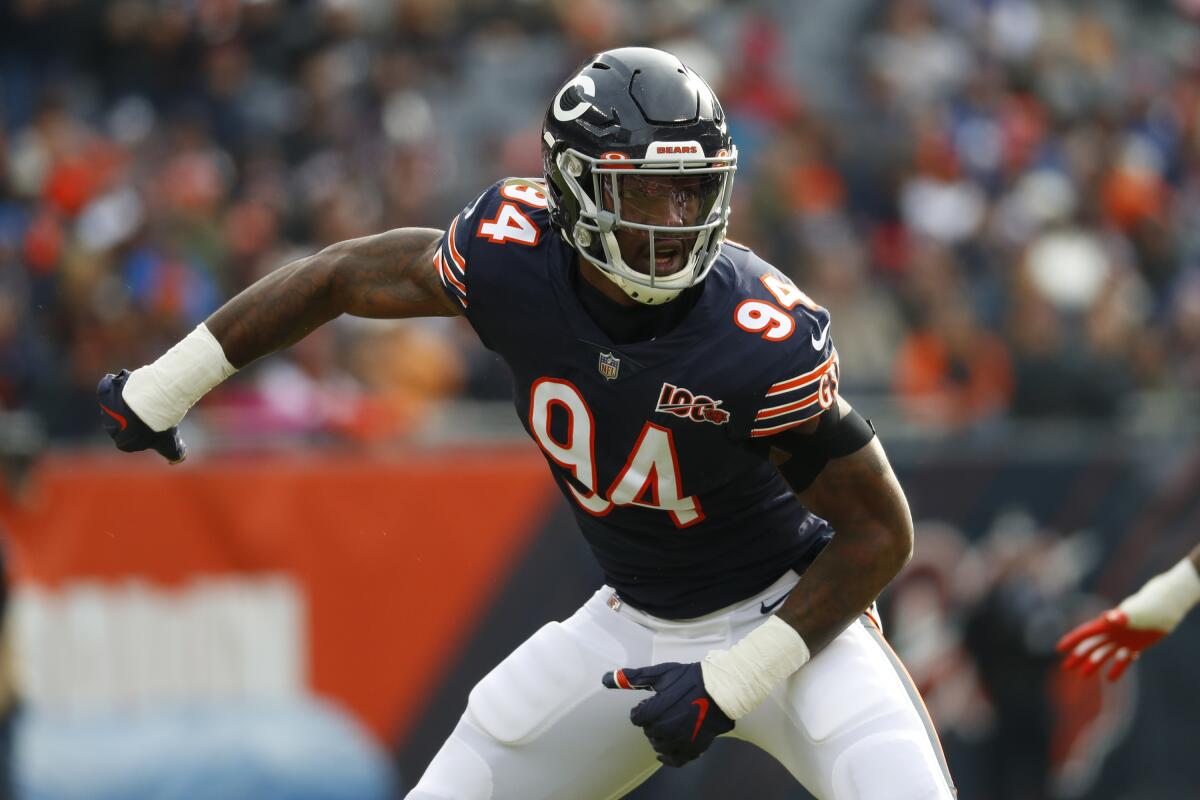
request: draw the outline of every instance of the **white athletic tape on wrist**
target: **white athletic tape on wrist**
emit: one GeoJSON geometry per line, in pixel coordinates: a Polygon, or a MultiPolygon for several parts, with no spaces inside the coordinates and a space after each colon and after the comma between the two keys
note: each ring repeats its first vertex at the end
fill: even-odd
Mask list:
{"type": "Polygon", "coordinates": [[[810,659],[810,651],[800,634],[789,624],[774,615],[728,650],[714,650],[707,654],[701,665],[706,690],[717,704],[731,719],[736,720],[748,714],[761,704],[771,692],[810,659]]]}
{"type": "Polygon", "coordinates": [[[220,344],[202,322],[183,339],[153,363],[133,371],[127,381],[122,394],[124,400],[143,422],[156,431],[162,431],[178,424],[186,413],[201,397],[237,371],[227,359],[220,344]]]}
{"type": "Polygon", "coordinates": [[[1190,560],[1185,558],[1169,570],[1150,579],[1140,590],[1123,601],[1118,608],[1126,614],[1131,628],[1157,630],[1169,633],[1173,630],[1193,606],[1200,602],[1200,575],[1190,560]]]}

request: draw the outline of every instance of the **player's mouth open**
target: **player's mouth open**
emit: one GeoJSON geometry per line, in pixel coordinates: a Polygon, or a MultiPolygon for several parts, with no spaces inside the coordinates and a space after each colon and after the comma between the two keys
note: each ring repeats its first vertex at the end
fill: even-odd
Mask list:
{"type": "Polygon", "coordinates": [[[680,270],[684,265],[686,258],[683,242],[676,240],[670,240],[655,243],[654,273],[660,276],[671,275],[680,270]]]}

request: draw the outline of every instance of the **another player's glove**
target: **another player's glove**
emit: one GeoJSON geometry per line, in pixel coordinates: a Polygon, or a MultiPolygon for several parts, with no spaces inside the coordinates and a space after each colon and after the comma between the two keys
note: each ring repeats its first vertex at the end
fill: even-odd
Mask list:
{"type": "Polygon", "coordinates": [[[1090,675],[1099,670],[1111,657],[1112,665],[1105,676],[1111,681],[1117,680],[1140,654],[1143,650],[1156,643],[1166,635],[1166,631],[1150,629],[1141,630],[1131,626],[1127,614],[1118,608],[1108,610],[1094,619],[1077,627],[1061,638],[1058,644],[1059,653],[1067,654],[1062,664],[1063,670],[1067,671],[1076,669],[1084,676],[1090,675]]]}
{"type": "Polygon", "coordinates": [[[1075,628],[1060,639],[1058,649],[1060,653],[1068,654],[1062,665],[1063,670],[1077,670],[1084,675],[1091,675],[1111,659],[1113,663],[1105,675],[1110,681],[1118,680],[1142,651],[1158,642],[1174,629],[1200,597],[1200,575],[1189,559],[1184,559],[1171,569],[1151,579],[1139,591],[1122,602],[1117,608],[1108,610],[1096,618],[1075,628]]]}
{"type": "Polygon", "coordinates": [[[182,461],[186,456],[186,446],[179,434],[177,425],[162,431],[154,431],[134,413],[123,398],[123,389],[130,375],[129,371],[123,369],[118,375],[106,374],[100,381],[97,388],[98,400],[103,426],[121,451],[130,452],[153,449],[173,464],[182,461]]]}
{"type": "Polygon", "coordinates": [[[733,729],[735,724],[706,691],[700,663],[683,664],[671,662],[642,668],[617,670],[603,675],[603,685],[613,689],[641,689],[655,691],[654,696],[642,701],[632,709],[630,716],[632,722],[643,729],[660,762],[668,766],[679,767],[698,757],[710,746],[716,737],[733,729]]]}

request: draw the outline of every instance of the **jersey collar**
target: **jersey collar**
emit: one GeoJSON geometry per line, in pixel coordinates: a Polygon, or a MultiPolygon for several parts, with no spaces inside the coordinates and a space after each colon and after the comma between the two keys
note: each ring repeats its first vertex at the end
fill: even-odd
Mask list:
{"type": "Polygon", "coordinates": [[[576,253],[567,243],[558,241],[556,247],[548,248],[548,273],[560,310],[573,334],[582,341],[591,345],[600,345],[629,355],[644,363],[652,363],[657,355],[668,356],[674,348],[698,345],[702,341],[704,334],[704,321],[722,293],[707,285],[715,276],[710,274],[701,288],[700,295],[692,306],[674,326],[655,338],[618,344],[600,327],[586,308],[577,293],[574,276],[576,253]]]}

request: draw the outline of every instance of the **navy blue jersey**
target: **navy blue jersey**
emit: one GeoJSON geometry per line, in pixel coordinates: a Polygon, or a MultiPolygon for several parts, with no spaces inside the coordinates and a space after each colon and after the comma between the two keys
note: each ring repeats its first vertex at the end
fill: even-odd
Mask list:
{"type": "Polygon", "coordinates": [[[575,252],[550,226],[539,182],[511,178],[490,188],[451,222],[435,261],[447,294],[457,302],[485,345],[502,356],[513,372],[516,411],[546,459],[608,581],[627,602],[658,616],[677,620],[699,616],[740,601],[764,588],[789,568],[803,569],[832,534],[826,523],[808,513],[766,457],[768,437],[811,420],[835,403],[839,368],[829,331],[830,317],[780,272],[741,246],[726,243],[691,310],[668,332],[650,341],[616,344],[597,326],[578,300],[573,281],[575,252]]]}

